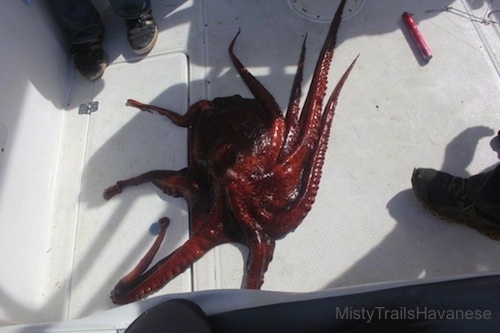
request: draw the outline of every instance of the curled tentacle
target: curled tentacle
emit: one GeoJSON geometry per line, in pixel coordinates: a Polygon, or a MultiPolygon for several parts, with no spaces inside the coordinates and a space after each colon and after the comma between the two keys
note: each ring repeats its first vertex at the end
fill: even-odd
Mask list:
{"type": "Polygon", "coordinates": [[[152,249],[148,252],[147,256],[141,262],[133,271],[119,281],[111,292],[111,298],[114,304],[124,304],[141,299],[155,292],[161,288],[174,278],[184,271],[211,249],[222,243],[228,242],[227,238],[224,236],[220,230],[217,231],[205,229],[193,235],[181,246],[165,258],[155,264],[152,268],[145,272],[142,269],[150,264],[152,257],[148,258],[152,249]]]}
{"type": "Polygon", "coordinates": [[[140,276],[144,273],[151,263],[159,248],[165,236],[167,228],[168,228],[170,221],[168,218],[164,217],[159,220],[160,227],[160,231],[155,241],[149,250],[132,271],[119,280],[117,284],[111,294],[112,301],[116,303],[115,300],[120,300],[120,291],[128,288],[135,283],[140,276]]]}

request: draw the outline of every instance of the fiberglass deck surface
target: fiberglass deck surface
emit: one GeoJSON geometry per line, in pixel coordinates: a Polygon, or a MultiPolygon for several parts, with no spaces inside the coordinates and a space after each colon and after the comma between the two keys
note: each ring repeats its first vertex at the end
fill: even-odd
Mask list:
{"type": "MultiPolygon", "coordinates": [[[[443,222],[423,210],[412,195],[410,177],[414,167],[431,167],[462,176],[475,174],[497,163],[499,158],[493,138],[499,128],[499,25],[479,23],[471,15],[500,21],[500,16],[489,1],[445,0],[365,2],[350,0],[350,17],[342,22],[330,77],[330,90],[356,54],[361,55],[342,92],[334,119],[319,192],[312,209],[298,229],[277,243],[274,258],[266,274],[263,289],[300,292],[385,281],[456,275],[500,269],[500,244],[464,227],[443,222]],[[411,12],[434,55],[428,64],[424,63],[401,21],[403,11],[411,12]],[[447,5],[466,13],[442,11],[447,5]]],[[[81,187],[77,195],[76,226],[71,271],[55,266],[54,284],[66,279],[69,292],[69,318],[79,317],[113,307],[108,295],[115,283],[137,263],[153,241],[150,226],[163,216],[171,217],[171,225],[156,261],[165,256],[188,238],[188,215],[185,200],[167,197],[151,184],[129,189],[107,202],[102,197],[102,191],[117,180],[129,178],[153,169],[179,169],[187,165],[187,130],[176,127],[160,115],[141,112],[124,105],[128,97],[182,112],[194,101],[236,94],[252,97],[232,66],[227,53],[228,45],[238,29],[242,30],[234,52],[285,109],[303,37],[308,34],[303,91],[307,88],[320,47],[327,33],[328,23],[322,21],[326,9],[333,16],[337,1],[325,6],[321,1],[300,1],[310,7],[307,12],[297,10],[298,1],[226,1],[153,1],[153,9],[160,31],[156,47],[144,58],[135,57],[128,48],[122,23],[109,8],[102,11],[107,30],[105,46],[111,62],[102,79],[90,84],[77,75],[71,102],[72,106],[91,100],[100,101],[99,110],[91,115],[75,115],[69,121],[67,135],[76,137],[66,148],[68,156],[83,156],[82,162],[71,162],[81,169],[81,187]]],[[[218,288],[241,288],[247,251],[244,247],[228,244],[210,251],[190,269],[172,281],[157,294],[218,288]]]]}

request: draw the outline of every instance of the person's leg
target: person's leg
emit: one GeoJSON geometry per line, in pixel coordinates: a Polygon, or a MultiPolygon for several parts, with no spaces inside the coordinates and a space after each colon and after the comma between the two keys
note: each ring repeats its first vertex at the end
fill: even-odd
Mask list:
{"type": "Polygon", "coordinates": [[[126,20],[127,38],[134,52],[138,54],[144,54],[148,52],[153,48],[157,38],[158,30],[152,14],[150,0],[109,0],[115,13],[126,20]]]}
{"type": "Polygon", "coordinates": [[[489,215],[500,223],[500,164],[496,167],[489,171],[470,177],[467,183],[467,187],[466,191],[467,195],[475,206],[482,212],[489,215]]]}
{"type": "Polygon", "coordinates": [[[73,44],[80,44],[96,38],[102,35],[103,29],[100,19],[100,16],[90,0],[69,1],[65,0],[49,0],[56,18],[58,22],[68,36],[69,41],[73,44]]]}
{"type": "Polygon", "coordinates": [[[150,0],[110,0],[111,5],[116,14],[121,17],[125,19],[135,19],[140,17],[150,11],[151,7],[150,0]]]}
{"type": "Polygon", "coordinates": [[[99,14],[92,4],[90,0],[74,0],[70,1],[64,0],[49,0],[56,18],[58,22],[67,35],[72,46],[70,51],[74,56],[74,62],[76,67],[82,75],[92,80],[101,77],[107,64],[107,56],[102,48],[103,28],[99,14]]]}

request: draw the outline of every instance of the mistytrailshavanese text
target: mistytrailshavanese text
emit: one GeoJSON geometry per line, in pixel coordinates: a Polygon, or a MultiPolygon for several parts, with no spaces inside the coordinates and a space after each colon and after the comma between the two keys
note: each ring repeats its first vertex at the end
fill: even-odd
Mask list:
{"type": "Polygon", "coordinates": [[[374,320],[487,320],[492,318],[492,311],[487,309],[434,309],[426,307],[419,307],[411,308],[407,307],[389,308],[382,306],[370,308],[336,307],[335,314],[336,319],[355,320],[363,320],[369,323],[374,320]]]}

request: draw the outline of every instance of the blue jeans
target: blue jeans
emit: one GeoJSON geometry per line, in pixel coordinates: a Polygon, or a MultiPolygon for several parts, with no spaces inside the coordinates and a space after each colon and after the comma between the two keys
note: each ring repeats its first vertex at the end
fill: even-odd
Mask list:
{"type": "MultiPolygon", "coordinates": [[[[100,19],[100,15],[90,0],[48,0],[59,23],[68,36],[69,39],[72,44],[80,44],[100,36],[104,30],[100,19]]],[[[111,6],[117,15],[125,19],[135,19],[146,13],[151,9],[150,0],[110,0],[111,6]]]]}

